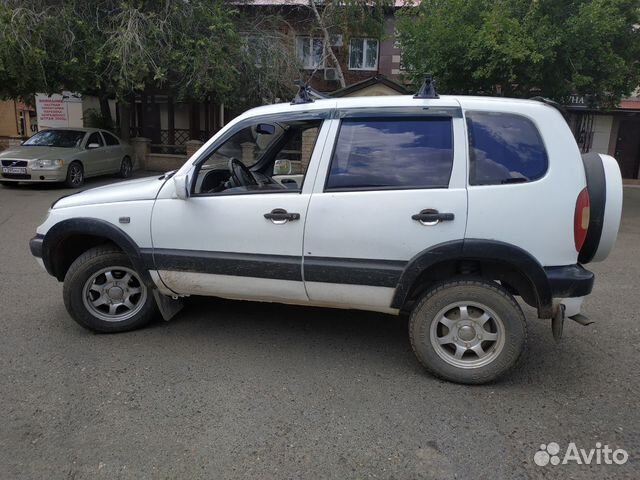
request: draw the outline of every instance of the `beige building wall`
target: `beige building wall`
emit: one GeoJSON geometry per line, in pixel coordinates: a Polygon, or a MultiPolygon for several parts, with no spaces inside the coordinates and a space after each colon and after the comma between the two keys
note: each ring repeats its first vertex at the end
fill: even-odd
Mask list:
{"type": "Polygon", "coordinates": [[[364,96],[378,96],[399,95],[398,92],[382,84],[376,84],[361,89],[354,92],[345,96],[349,97],[364,96]]]}

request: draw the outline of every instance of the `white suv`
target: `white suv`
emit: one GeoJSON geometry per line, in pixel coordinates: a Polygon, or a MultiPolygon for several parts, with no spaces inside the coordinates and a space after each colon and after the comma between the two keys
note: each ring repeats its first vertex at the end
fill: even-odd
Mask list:
{"type": "Polygon", "coordinates": [[[580,311],[583,298],[591,292],[595,276],[581,265],[608,256],[617,235],[622,205],[622,182],[616,160],[606,155],[581,155],[567,123],[557,110],[541,101],[455,96],[402,96],[309,100],[303,94],[296,102],[255,108],[236,118],[209,141],[176,172],[89,190],[56,200],[29,247],[47,271],[64,283],[64,302],[71,316],[82,326],[104,333],[140,328],[160,312],[167,320],[180,309],[180,297],[193,295],[410,314],[409,335],[418,360],[432,373],[455,382],[481,383],[497,378],[516,363],[526,343],[526,321],[515,296],[537,309],[540,319],[551,319],[558,337],[566,316],[587,323],[580,311]]]}

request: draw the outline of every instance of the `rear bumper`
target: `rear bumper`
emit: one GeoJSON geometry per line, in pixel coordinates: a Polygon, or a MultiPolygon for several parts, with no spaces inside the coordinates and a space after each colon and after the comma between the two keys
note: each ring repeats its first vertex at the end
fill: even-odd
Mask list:
{"type": "Polygon", "coordinates": [[[552,298],[566,298],[583,297],[591,293],[594,283],[594,274],[583,267],[579,264],[555,267],[544,267],[551,290],[551,294],[552,298]]]}
{"type": "Polygon", "coordinates": [[[43,250],[43,246],[44,236],[39,234],[30,240],[29,245],[31,253],[34,257],[42,259],[43,250]]]}

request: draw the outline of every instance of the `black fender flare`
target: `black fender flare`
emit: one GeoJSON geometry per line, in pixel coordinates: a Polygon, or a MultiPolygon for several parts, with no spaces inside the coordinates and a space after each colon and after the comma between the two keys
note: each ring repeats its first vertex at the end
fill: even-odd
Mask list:
{"type": "Polygon", "coordinates": [[[552,290],[544,268],[536,259],[523,249],[511,244],[494,240],[476,239],[462,239],[439,244],[424,250],[413,257],[407,264],[399,280],[392,300],[391,307],[401,309],[407,300],[416,281],[423,272],[440,263],[451,260],[499,261],[517,270],[527,278],[533,289],[540,318],[550,318],[552,309],[552,290]]]}
{"type": "Polygon", "coordinates": [[[59,274],[56,270],[53,254],[59,243],[72,236],[78,234],[105,238],[118,246],[130,259],[136,271],[138,271],[147,285],[154,285],[142,255],[140,249],[133,239],[126,232],[109,222],[101,219],[81,217],[60,221],[50,228],[44,236],[42,244],[42,259],[47,272],[62,281],[59,274]]]}

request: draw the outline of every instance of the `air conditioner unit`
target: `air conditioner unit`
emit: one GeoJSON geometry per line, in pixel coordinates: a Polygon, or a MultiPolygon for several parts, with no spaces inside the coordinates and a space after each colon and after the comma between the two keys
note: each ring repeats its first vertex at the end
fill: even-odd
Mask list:
{"type": "Polygon", "coordinates": [[[324,71],[324,78],[325,80],[334,81],[338,80],[338,72],[336,68],[325,68],[324,71]]]}
{"type": "Polygon", "coordinates": [[[340,34],[335,34],[330,36],[330,46],[337,47],[342,47],[343,45],[343,36],[340,34]]]}

